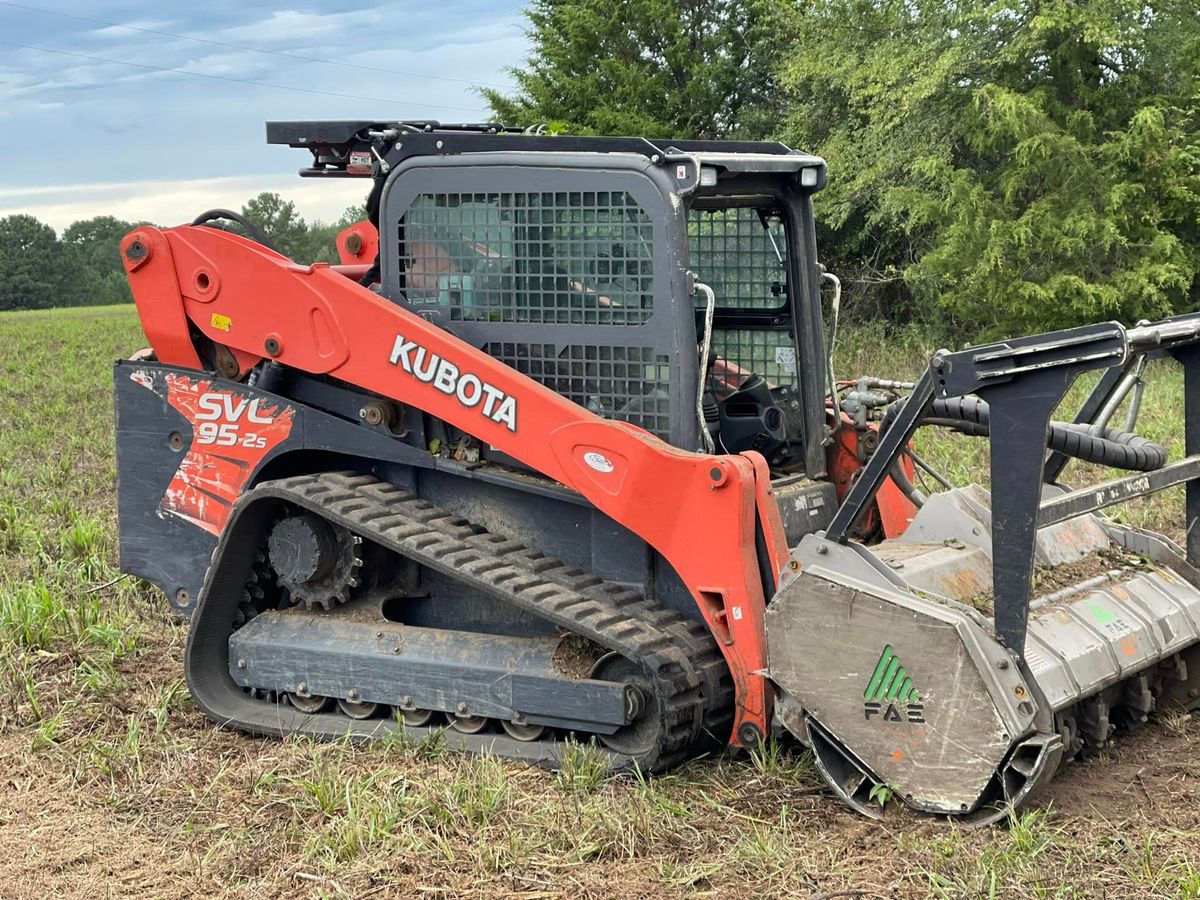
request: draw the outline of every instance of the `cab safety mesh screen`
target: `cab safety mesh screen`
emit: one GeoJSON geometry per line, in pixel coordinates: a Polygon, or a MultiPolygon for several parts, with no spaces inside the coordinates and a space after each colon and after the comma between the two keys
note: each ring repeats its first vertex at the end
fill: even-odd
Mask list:
{"type": "Polygon", "coordinates": [[[586,325],[640,325],[650,317],[653,307],[653,223],[629,193],[620,191],[563,191],[494,193],[427,193],[416,196],[399,224],[400,258],[403,269],[401,285],[407,300],[415,306],[434,305],[449,309],[451,320],[586,325]]]}

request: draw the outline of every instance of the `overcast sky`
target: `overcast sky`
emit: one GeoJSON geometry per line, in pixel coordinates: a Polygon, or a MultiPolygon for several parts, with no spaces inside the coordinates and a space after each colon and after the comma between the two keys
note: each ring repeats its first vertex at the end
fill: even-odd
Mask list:
{"type": "Polygon", "coordinates": [[[299,179],[295,173],[307,160],[306,152],[264,144],[266,120],[435,118],[444,121],[478,121],[486,109],[471,85],[507,86],[504,67],[520,63],[527,49],[518,1],[416,0],[385,4],[344,0],[330,13],[314,4],[219,0],[151,5],[130,0],[0,1],[0,128],[5,148],[0,173],[0,216],[25,211],[60,229],[78,219],[104,214],[174,225],[216,205],[236,207],[258,191],[274,190],[295,201],[306,218],[336,219],[345,206],[362,200],[366,181],[299,179]]]}

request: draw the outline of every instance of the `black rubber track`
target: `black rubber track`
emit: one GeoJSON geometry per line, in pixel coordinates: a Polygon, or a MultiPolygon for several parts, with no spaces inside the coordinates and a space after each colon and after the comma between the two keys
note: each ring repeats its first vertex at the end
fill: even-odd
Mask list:
{"type": "MultiPolygon", "coordinates": [[[[363,537],[473,587],[499,602],[510,603],[637,662],[653,687],[659,718],[659,744],[634,758],[610,752],[613,767],[637,766],[645,771],[659,770],[724,743],[729,735],[734,697],[723,657],[703,622],[689,621],[623,586],[611,584],[438,508],[387,483],[352,473],[328,473],[264,482],[240,499],[215,551],[196,610],[186,652],[185,669],[194,700],[209,715],[222,724],[259,734],[301,733],[319,738],[379,736],[398,727],[391,720],[356,721],[331,713],[307,715],[288,706],[251,699],[229,676],[228,640],[264,528],[286,507],[311,510],[363,537]]],[[[564,749],[553,739],[525,743],[497,735],[468,735],[447,731],[444,736],[454,747],[554,765],[564,749]]],[[[405,732],[419,737],[426,729],[406,728],[405,732]]]]}

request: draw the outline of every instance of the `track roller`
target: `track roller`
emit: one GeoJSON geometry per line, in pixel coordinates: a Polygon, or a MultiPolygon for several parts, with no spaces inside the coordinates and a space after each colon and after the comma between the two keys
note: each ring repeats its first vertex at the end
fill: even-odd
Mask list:
{"type": "Polygon", "coordinates": [[[345,699],[339,699],[337,702],[339,709],[347,716],[353,719],[362,720],[369,719],[375,716],[379,710],[379,705],[375,703],[358,701],[345,699]]]}
{"type": "Polygon", "coordinates": [[[545,731],[545,726],[518,723],[507,721],[502,721],[501,724],[505,732],[511,737],[519,741],[534,741],[540,738],[545,731]]]}
{"type": "Polygon", "coordinates": [[[413,727],[423,727],[429,724],[433,717],[434,711],[427,709],[398,709],[401,720],[406,726],[413,727]]]}
{"type": "Polygon", "coordinates": [[[328,711],[333,704],[330,698],[318,696],[304,696],[297,693],[286,693],[287,701],[295,708],[301,712],[309,714],[318,714],[328,711]]]}
{"type": "Polygon", "coordinates": [[[480,732],[487,726],[489,719],[482,716],[476,716],[456,714],[450,717],[450,723],[452,728],[465,734],[476,734],[480,732]]]}

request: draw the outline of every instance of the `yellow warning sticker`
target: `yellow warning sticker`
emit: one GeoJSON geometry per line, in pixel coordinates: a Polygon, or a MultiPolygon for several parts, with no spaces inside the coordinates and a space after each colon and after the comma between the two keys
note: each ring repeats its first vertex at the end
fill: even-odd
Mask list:
{"type": "Polygon", "coordinates": [[[215,328],[229,333],[231,326],[231,318],[214,312],[211,316],[211,325],[215,328]]]}

